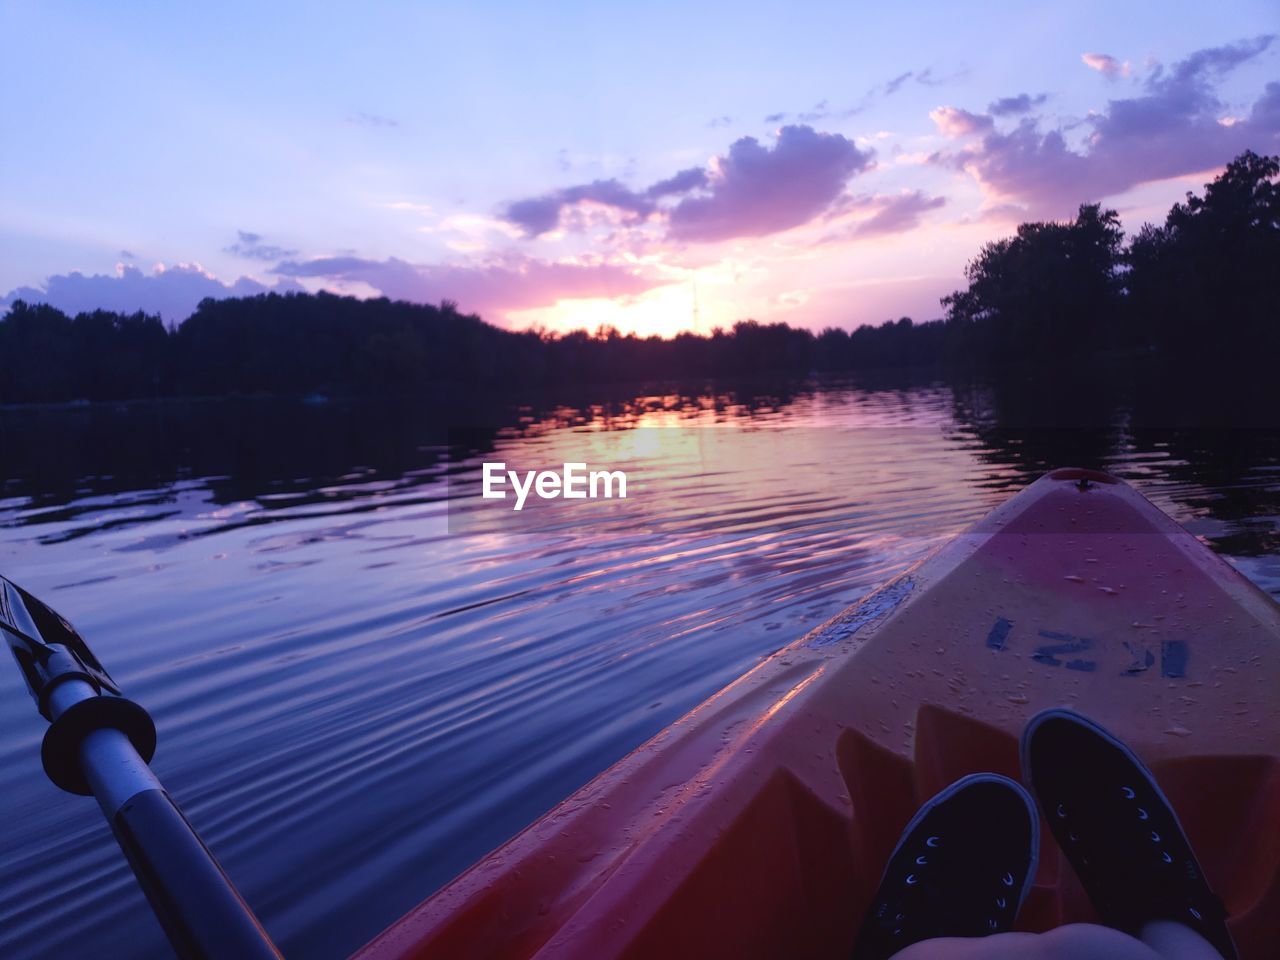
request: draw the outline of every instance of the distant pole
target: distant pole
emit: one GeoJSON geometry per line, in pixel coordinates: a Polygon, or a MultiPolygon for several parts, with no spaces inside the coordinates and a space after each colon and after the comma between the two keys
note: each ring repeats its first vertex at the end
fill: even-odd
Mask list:
{"type": "Polygon", "coordinates": [[[0,626],[40,712],[50,723],[42,745],[42,763],[52,783],[71,793],[95,796],[177,956],[189,960],[281,960],[263,927],[147,764],[157,744],[154,723],[145,709],[125,697],[74,628],[48,606],[0,576],[0,626]]]}
{"type": "Polygon", "coordinates": [[[698,292],[695,272],[692,277],[693,309],[693,313],[692,317],[693,323],[693,333],[700,333],[700,314],[698,292]]]}

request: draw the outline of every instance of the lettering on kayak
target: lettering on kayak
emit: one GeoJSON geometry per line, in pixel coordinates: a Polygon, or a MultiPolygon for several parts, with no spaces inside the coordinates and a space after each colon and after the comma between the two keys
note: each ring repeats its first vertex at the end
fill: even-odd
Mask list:
{"type": "Polygon", "coordinates": [[[1063,661],[1057,658],[1059,654],[1078,653],[1091,649],[1095,643],[1091,639],[1054,631],[1040,630],[1038,636],[1055,641],[1055,643],[1038,647],[1032,658],[1038,662],[1054,666],[1064,666],[1068,669],[1084,672],[1093,672],[1097,665],[1095,661],[1078,659],[1063,661]]]}
{"type": "Polygon", "coordinates": [[[1013,626],[1012,622],[1002,617],[998,617],[987,636],[986,647],[995,650],[1004,650],[1006,641],[1013,626]]]}
{"type": "Polygon", "coordinates": [[[1161,648],[1161,676],[1168,678],[1186,678],[1186,666],[1189,655],[1188,647],[1184,642],[1175,640],[1162,641],[1161,648]]]}
{"type": "Polygon", "coordinates": [[[808,645],[811,649],[829,645],[852,636],[866,624],[886,616],[899,606],[913,588],[914,584],[910,577],[904,577],[890,583],[864,599],[845,617],[817,636],[808,645]]]}
{"type": "MultiPolygon", "coordinates": [[[[1038,636],[1054,642],[1037,646],[1032,654],[1033,660],[1044,665],[1089,673],[1097,672],[1098,660],[1066,656],[1107,647],[1093,639],[1052,630],[1038,630],[1038,636]]],[[[1186,679],[1190,651],[1186,642],[1178,640],[1167,640],[1160,643],[1160,675],[1172,679],[1186,679]]],[[[1130,658],[1129,662],[1120,672],[1121,677],[1142,675],[1156,664],[1156,656],[1148,646],[1139,641],[1124,640],[1120,642],[1130,658]]],[[[1015,623],[999,615],[985,636],[985,647],[1000,653],[1011,648],[1010,639],[1015,623]]]]}
{"type": "Polygon", "coordinates": [[[1125,669],[1124,674],[1131,676],[1143,673],[1154,664],[1155,658],[1151,651],[1144,646],[1124,641],[1124,645],[1133,658],[1129,666],[1125,669]]]}

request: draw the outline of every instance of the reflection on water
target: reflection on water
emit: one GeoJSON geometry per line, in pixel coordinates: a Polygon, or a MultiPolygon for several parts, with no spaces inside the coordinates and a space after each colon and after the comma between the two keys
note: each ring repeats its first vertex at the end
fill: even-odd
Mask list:
{"type": "MultiPolygon", "coordinates": [[[[1280,448],[1273,431],[1136,426],[1132,411],[1108,410],[1095,429],[1008,416],[991,392],[929,384],[885,391],[839,385],[646,397],[621,403],[426,415],[339,404],[229,403],[5,411],[0,416],[7,482],[0,493],[0,568],[74,620],[127,691],[152,710],[162,735],[155,766],[289,956],[341,958],[441,884],[623,754],[758,661],[920,557],[1051,465],[1101,466],[1124,476],[1266,588],[1280,591],[1280,448]],[[617,508],[575,514],[573,505],[529,511],[518,527],[451,528],[446,492],[465,490],[482,458],[552,466],[584,452],[623,459],[662,492],[617,508]],[[446,427],[480,419],[490,427],[453,434],[446,427]]],[[[39,769],[39,722],[14,669],[0,671],[0,956],[166,956],[164,944],[93,803],[56,792],[39,769]]]]}

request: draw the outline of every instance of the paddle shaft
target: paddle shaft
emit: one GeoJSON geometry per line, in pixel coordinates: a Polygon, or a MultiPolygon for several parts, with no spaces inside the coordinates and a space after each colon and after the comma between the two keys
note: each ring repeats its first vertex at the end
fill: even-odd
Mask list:
{"type": "MultiPolygon", "coordinates": [[[[280,955],[247,904],[128,738],[120,729],[103,728],[87,733],[80,745],[80,762],[87,781],[178,957],[188,960],[279,960],[280,955]]],[[[68,678],[49,692],[49,707],[55,721],[73,706],[99,694],[89,682],[68,678]]]]}

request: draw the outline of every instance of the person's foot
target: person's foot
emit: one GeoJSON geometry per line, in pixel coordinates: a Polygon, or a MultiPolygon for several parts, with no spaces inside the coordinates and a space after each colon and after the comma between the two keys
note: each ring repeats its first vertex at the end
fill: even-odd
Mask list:
{"type": "Polygon", "coordinates": [[[1068,709],[1050,709],[1034,716],[1022,736],[1021,756],[1024,775],[1054,836],[1084,886],[1103,924],[1137,936],[1147,923],[1163,919],[1181,922],[1205,938],[1226,960],[1237,958],[1220,900],[1212,893],[1172,808],[1149,771],[1130,749],[1098,724],[1068,709]]]}
{"type": "Polygon", "coordinates": [[[996,774],[982,773],[962,778],[931,799],[915,814],[892,853],[853,950],[853,960],[883,960],[911,944],[934,937],[981,936],[1010,930],[1034,873],[1039,843],[1039,820],[1031,797],[1020,784],[996,774]]]}

